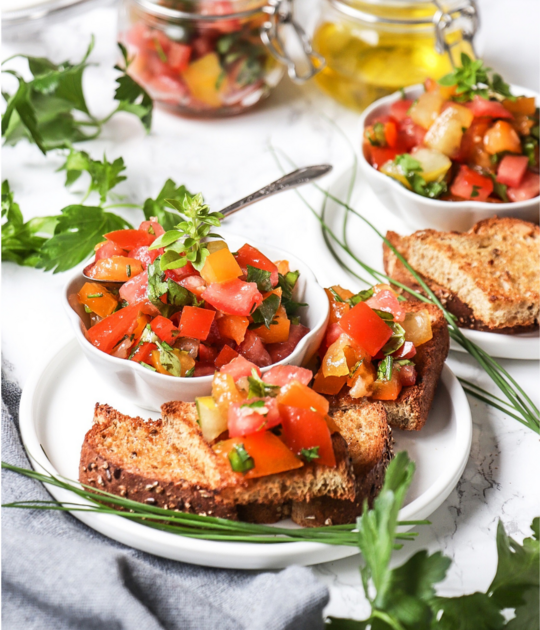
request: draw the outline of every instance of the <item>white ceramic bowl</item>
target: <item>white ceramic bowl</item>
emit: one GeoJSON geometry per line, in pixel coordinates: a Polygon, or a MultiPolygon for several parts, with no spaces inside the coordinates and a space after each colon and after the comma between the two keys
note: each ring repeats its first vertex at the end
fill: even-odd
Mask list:
{"type": "MultiPolygon", "coordinates": [[[[132,361],[113,357],[99,350],[89,343],[83,334],[81,317],[85,316],[83,307],[77,313],[71,306],[68,299],[71,294],[78,292],[86,280],[79,271],[66,284],[64,292],[64,307],[74,331],[75,336],[85,355],[99,375],[133,403],[145,409],[159,411],[162,404],[169,401],[177,400],[192,402],[196,397],[209,395],[211,391],[212,376],[181,378],[166,375],[151,371],[132,361]]],[[[307,303],[310,307],[303,307],[299,312],[302,323],[310,328],[310,332],[300,341],[292,354],[275,365],[289,364],[300,365],[314,354],[322,341],[329,315],[329,304],[325,293],[308,267],[289,253],[273,247],[259,245],[246,238],[228,234],[224,236],[233,252],[247,242],[259,249],[272,260],[288,260],[292,270],[299,270],[300,274],[294,294],[296,300],[307,303]]],[[[262,368],[263,373],[271,367],[262,368]]]]}
{"type": "MultiPolygon", "coordinates": [[[[407,189],[397,181],[382,173],[371,166],[361,150],[359,160],[361,170],[383,204],[394,214],[398,216],[414,229],[423,229],[430,228],[447,231],[451,230],[462,231],[468,230],[477,222],[494,216],[518,218],[536,223],[539,223],[540,203],[539,197],[524,202],[492,204],[494,203],[472,201],[454,202],[426,198],[407,189]]],[[[364,111],[360,119],[360,142],[362,143],[364,129],[376,118],[388,114],[392,103],[401,98],[402,93],[398,92],[376,101],[364,111]]],[[[534,96],[538,105],[540,102],[540,96],[531,90],[512,85],[510,90],[517,95],[534,96]]],[[[405,89],[406,97],[415,100],[424,90],[422,84],[405,89]]]]}

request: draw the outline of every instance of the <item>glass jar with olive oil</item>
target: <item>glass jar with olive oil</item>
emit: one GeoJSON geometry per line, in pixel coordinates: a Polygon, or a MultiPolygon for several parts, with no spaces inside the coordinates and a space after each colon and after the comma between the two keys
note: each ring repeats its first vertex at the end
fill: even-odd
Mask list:
{"type": "Polygon", "coordinates": [[[458,63],[461,51],[473,56],[472,41],[478,25],[478,15],[474,0],[448,0],[444,3],[440,0],[324,0],[324,8],[314,35],[314,49],[326,59],[326,67],[316,78],[317,83],[334,98],[350,108],[363,109],[373,101],[406,86],[422,82],[429,77],[436,79],[451,71],[454,63],[458,63]]]}

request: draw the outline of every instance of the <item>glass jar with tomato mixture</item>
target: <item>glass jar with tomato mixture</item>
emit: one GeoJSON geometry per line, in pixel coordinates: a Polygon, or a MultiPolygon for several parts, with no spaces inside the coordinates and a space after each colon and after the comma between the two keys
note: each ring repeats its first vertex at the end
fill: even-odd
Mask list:
{"type": "Polygon", "coordinates": [[[437,79],[450,72],[454,64],[459,62],[461,51],[473,56],[472,40],[479,24],[474,0],[449,0],[443,4],[440,0],[324,0],[324,8],[314,35],[314,47],[325,59],[327,67],[317,76],[317,82],[321,88],[346,106],[356,109],[363,109],[376,100],[407,86],[423,82],[429,77],[437,79]]]}
{"type": "Polygon", "coordinates": [[[285,0],[122,0],[119,38],[133,58],[128,70],[159,104],[182,115],[197,117],[214,117],[238,114],[253,106],[266,97],[282,78],[286,64],[293,81],[302,82],[314,75],[323,64],[313,53],[303,30],[292,18],[292,10],[285,0]],[[307,73],[297,75],[295,64],[286,54],[279,27],[291,23],[302,45],[309,64],[307,73]]]}

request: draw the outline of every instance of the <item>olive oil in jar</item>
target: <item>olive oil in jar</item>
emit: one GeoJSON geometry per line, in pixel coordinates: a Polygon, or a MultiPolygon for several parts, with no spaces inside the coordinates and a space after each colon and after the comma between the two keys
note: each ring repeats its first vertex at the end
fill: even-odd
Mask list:
{"type": "Polygon", "coordinates": [[[460,17],[453,20],[453,28],[444,28],[444,50],[437,51],[437,21],[441,14],[434,2],[381,1],[326,0],[326,6],[314,37],[314,48],[326,59],[326,68],[315,78],[320,87],[338,101],[351,108],[363,109],[372,102],[403,87],[423,82],[428,77],[439,78],[452,70],[451,54],[455,61],[462,51],[473,56],[469,26],[460,17]]]}

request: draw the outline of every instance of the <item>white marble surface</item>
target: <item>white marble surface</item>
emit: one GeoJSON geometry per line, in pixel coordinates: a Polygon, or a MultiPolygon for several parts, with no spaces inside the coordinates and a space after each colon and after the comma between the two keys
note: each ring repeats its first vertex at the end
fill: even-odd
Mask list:
{"type": "MultiPolygon", "coordinates": [[[[152,135],[146,137],[137,122],[128,116],[119,116],[107,125],[101,138],[83,147],[96,157],[106,151],[109,158],[124,156],[129,180],[116,189],[135,203],[156,194],[167,176],[184,183],[193,191],[201,191],[215,210],[281,175],[268,149],[270,143],[286,151],[298,164],[330,162],[338,171],[350,165],[350,153],[328,119],[335,121],[351,139],[355,140],[357,115],[341,108],[310,85],[300,89],[285,80],[262,108],[236,119],[206,122],[188,121],[157,111],[152,135]]],[[[466,470],[453,494],[431,517],[432,524],[421,529],[418,540],[394,555],[397,563],[420,548],[441,549],[455,561],[439,592],[446,594],[462,594],[485,589],[491,581],[496,563],[495,530],[500,517],[510,534],[520,539],[529,532],[528,525],[540,511],[537,480],[540,466],[539,438],[499,412],[471,398],[474,422],[473,448],[466,470]]],[[[68,328],[58,297],[67,277],[4,264],[2,268],[3,282],[2,336],[3,354],[23,386],[36,358],[68,328]]],[[[98,9],[84,16],[40,31],[31,40],[3,43],[2,59],[16,52],[48,56],[56,60],[81,57],[92,32],[96,35],[96,49],[91,60],[103,65],[89,69],[85,88],[92,110],[99,115],[112,109],[116,17],[113,9],[98,9]]],[[[484,26],[478,42],[486,60],[510,81],[539,91],[539,41],[536,31],[540,18],[540,4],[535,0],[501,0],[480,1],[484,26]]],[[[324,282],[348,281],[324,249],[317,222],[293,192],[274,201],[264,202],[228,220],[229,228],[260,242],[272,242],[303,257],[324,282]]],[[[63,187],[63,174],[55,172],[62,160],[58,155],[43,157],[35,147],[22,144],[2,150],[2,178],[8,178],[26,217],[51,214],[78,200],[83,183],[69,192],[63,187]]],[[[317,567],[313,570],[332,590],[327,612],[337,616],[361,618],[366,611],[360,585],[357,556],[317,567]]],[[[538,362],[503,361],[504,365],[539,403],[538,362]]],[[[488,381],[465,355],[453,354],[448,360],[453,370],[489,387],[488,381]]],[[[313,20],[316,1],[302,0],[298,8],[313,20]]],[[[316,208],[320,208],[320,195],[310,188],[304,192],[316,208]]],[[[123,213],[135,223],[141,215],[132,210],[123,213]]]]}

